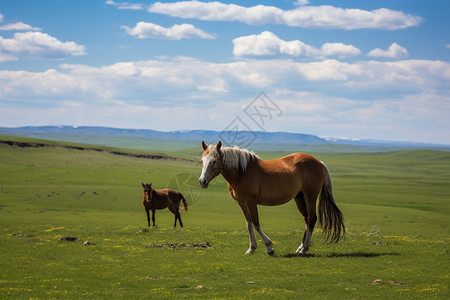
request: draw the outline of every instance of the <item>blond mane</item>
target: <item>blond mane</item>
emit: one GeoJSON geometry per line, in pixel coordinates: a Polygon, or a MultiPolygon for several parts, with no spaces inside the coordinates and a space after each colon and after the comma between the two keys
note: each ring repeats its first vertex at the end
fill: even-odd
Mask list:
{"type": "MultiPolygon", "coordinates": [[[[237,146],[233,147],[222,147],[220,150],[223,156],[223,165],[225,169],[239,169],[245,172],[248,165],[251,161],[256,161],[261,158],[253,152],[246,149],[241,149],[237,146]]],[[[214,150],[216,153],[216,149],[214,146],[214,150]]]]}

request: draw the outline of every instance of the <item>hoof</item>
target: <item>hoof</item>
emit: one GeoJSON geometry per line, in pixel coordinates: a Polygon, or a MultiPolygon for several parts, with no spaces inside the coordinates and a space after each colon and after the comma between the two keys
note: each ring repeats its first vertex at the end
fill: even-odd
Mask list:
{"type": "Polygon", "coordinates": [[[266,245],[266,252],[267,254],[272,256],[273,254],[274,256],[274,251],[272,247],[272,243],[268,244],[270,245],[266,245]]]}
{"type": "Polygon", "coordinates": [[[300,245],[296,251],[297,254],[301,255],[305,255],[306,253],[309,249],[309,248],[304,247],[303,243],[302,245],[300,245]]]}
{"type": "Polygon", "coordinates": [[[302,250],[297,250],[296,253],[301,256],[302,256],[306,255],[307,249],[300,249],[302,250]]]}
{"type": "Polygon", "coordinates": [[[251,248],[247,250],[245,254],[247,255],[251,254],[254,254],[255,249],[251,249],[251,248]]]}

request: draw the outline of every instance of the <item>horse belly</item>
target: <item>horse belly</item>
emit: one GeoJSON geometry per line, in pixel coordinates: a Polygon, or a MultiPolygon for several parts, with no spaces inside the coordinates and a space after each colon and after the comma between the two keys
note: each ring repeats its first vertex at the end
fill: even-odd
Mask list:
{"type": "Polygon", "coordinates": [[[285,172],[281,173],[272,173],[271,176],[267,176],[260,184],[258,199],[258,204],[270,206],[279,205],[285,204],[294,198],[302,188],[300,180],[290,172],[285,172]]]}
{"type": "Polygon", "coordinates": [[[168,207],[168,203],[160,203],[156,205],[153,207],[157,210],[161,210],[164,209],[168,207]]]}
{"type": "Polygon", "coordinates": [[[272,198],[270,199],[258,199],[257,203],[258,205],[271,206],[275,206],[284,204],[288,202],[294,198],[292,196],[291,198],[277,199],[272,198]]]}
{"type": "Polygon", "coordinates": [[[286,185],[280,184],[267,184],[263,185],[259,192],[257,199],[257,203],[261,205],[272,206],[281,205],[286,203],[293,199],[298,193],[301,189],[301,186],[294,180],[288,180],[286,181],[293,181],[286,185]]]}
{"type": "Polygon", "coordinates": [[[170,202],[169,198],[166,196],[167,197],[160,198],[155,201],[153,201],[152,205],[154,209],[159,210],[161,210],[167,208],[170,202]]]}

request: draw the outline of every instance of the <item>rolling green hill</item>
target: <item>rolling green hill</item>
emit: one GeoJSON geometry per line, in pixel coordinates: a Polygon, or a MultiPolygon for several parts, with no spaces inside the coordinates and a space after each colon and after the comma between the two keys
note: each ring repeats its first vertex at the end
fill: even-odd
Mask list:
{"type": "MultiPolygon", "coordinates": [[[[252,256],[244,256],[248,241],[244,219],[238,206],[227,193],[225,179],[217,177],[206,190],[199,189],[196,182],[201,170],[198,158],[200,151],[193,148],[179,151],[118,149],[11,137],[0,137],[17,143],[0,143],[0,298],[79,298],[83,297],[160,298],[298,298],[302,297],[317,298],[448,298],[450,186],[450,152],[422,150],[376,153],[315,153],[317,157],[326,163],[331,172],[337,204],[343,211],[348,232],[345,240],[336,245],[326,245],[320,241],[320,228],[313,234],[313,244],[308,257],[293,256],[303,233],[302,219],[293,202],[277,207],[260,207],[260,220],[265,232],[274,241],[275,257],[266,256],[258,236],[258,251],[252,256]],[[167,210],[156,212],[157,228],[148,228],[142,202],[141,182],[152,182],[156,189],[171,187],[179,189],[189,201],[188,214],[182,213],[184,228],[173,229],[173,215],[167,210]],[[73,242],[58,240],[66,235],[81,239],[73,242]],[[212,246],[208,249],[192,246],[207,243],[212,246]],[[121,152],[140,155],[120,155],[115,152],[121,152]],[[92,245],[82,246],[87,239],[92,245]]],[[[257,152],[263,159],[280,157],[288,152],[257,152]]]]}

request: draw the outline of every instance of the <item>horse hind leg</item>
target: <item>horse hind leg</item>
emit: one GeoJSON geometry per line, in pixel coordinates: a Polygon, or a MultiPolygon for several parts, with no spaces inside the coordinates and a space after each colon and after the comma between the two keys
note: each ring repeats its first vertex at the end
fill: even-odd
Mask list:
{"type": "Polygon", "coordinates": [[[306,219],[306,228],[302,243],[297,250],[297,254],[304,254],[308,251],[311,244],[311,239],[314,228],[317,220],[316,207],[316,202],[318,193],[312,193],[305,196],[305,201],[307,214],[306,219]]]}
{"type": "Polygon", "coordinates": [[[302,214],[305,225],[304,235],[303,236],[302,241],[299,247],[297,248],[296,253],[300,253],[303,249],[305,246],[305,242],[308,229],[308,221],[307,223],[308,215],[304,194],[301,190],[296,196],[294,199],[296,203],[297,207],[301,214],[302,214]]]}

